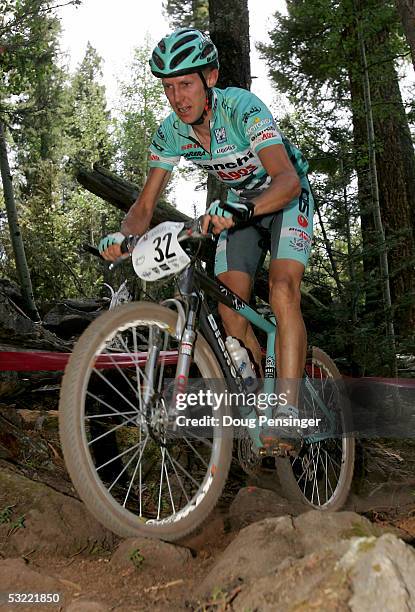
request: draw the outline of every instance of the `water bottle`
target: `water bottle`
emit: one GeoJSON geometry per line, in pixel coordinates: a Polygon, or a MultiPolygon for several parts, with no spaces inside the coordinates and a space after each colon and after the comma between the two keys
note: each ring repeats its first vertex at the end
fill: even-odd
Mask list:
{"type": "Polygon", "coordinates": [[[254,369],[250,361],[246,348],[241,345],[238,339],[228,336],[225,341],[226,347],[232,359],[234,365],[239,374],[241,375],[245,382],[248,391],[252,392],[256,389],[258,385],[254,369]]]}

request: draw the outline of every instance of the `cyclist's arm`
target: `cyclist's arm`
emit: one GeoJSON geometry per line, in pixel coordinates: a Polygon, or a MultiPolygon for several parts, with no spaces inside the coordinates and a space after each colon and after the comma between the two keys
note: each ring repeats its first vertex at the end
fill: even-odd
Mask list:
{"type": "Polygon", "coordinates": [[[145,233],[149,227],[157,202],[166,186],[171,176],[171,172],[159,167],[154,167],[150,169],[148,177],[140,194],[123,221],[121,227],[121,232],[125,235],[141,235],[145,233]]]}
{"type": "Polygon", "coordinates": [[[300,180],[294,167],[289,159],[285,148],[283,144],[276,144],[262,148],[257,154],[263,166],[272,180],[269,186],[257,197],[253,201],[255,205],[255,216],[275,212],[283,208],[296,197],[300,195],[301,191],[300,180]]]}

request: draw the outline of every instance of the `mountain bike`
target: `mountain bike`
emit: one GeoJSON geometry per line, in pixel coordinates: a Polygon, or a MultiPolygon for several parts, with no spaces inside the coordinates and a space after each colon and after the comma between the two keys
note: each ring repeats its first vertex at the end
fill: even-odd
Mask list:
{"type": "MultiPolygon", "coordinates": [[[[63,377],[59,410],[61,443],[67,468],[76,489],[91,513],[106,527],[123,537],[138,535],[176,541],[193,532],[206,520],[217,503],[225,486],[232,457],[233,437],[237,433],[246,465],[255,464],[267,451],[261,441],[261,420],[272,418],[274,408],[266,403],[275,390],[275,341],[277,326],[271,311],[255,309],[217,280],[207,275],[200,261],[199,252],[203,238],[199,220],[191,223],[162,223],[140,238],[130,257],[136,274],[148,282],[175,275],[179,294],[161,303],[131,302],[104,313],[87,328],[76,344],[63,377]],[[248,391],[246,381],[236,369],[226,348],[219,322],[210,309],[209,299],[226,304],[267,335],[265,376],[260,387],[265,407],[247,403],[248,391]],[[222,398],[233,392],[238,398],[237,407],[226,401],[209,404],[197,402],[187,406],[185,412],[178,408],[177,397],[188,397],[192,389],[222,398]],[[201,414],[210,427],[192,427],[194,416],[196,425],[201,424],[201,414]],[[187,425],[179,428],[180,415],[187,425]]],[[[337,510],[345,503],[352,482],[355,450],[351,429],[348,402],[337,367],[321,349],[313,348],[309,353],[299,396],[299,410],[310,417],[319,415],[322,426],[299,437],[289,453],[275,456],[278,477],[286,496],[321,510],[337,510]]],[[[255,400],[260,397],[257,390],[253,395],[255,400]]]]}

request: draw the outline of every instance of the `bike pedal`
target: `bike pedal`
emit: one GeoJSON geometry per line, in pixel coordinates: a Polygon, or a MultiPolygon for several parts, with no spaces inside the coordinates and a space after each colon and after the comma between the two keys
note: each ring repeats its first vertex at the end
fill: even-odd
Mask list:
{"type": "Polygon", "coordinates": [[[273,439],[271,442],[271,440],[258,450],[261,457],[284,457],[289,456],[297,453],[294,447],[291,443],[280,440],[273,439]]]}

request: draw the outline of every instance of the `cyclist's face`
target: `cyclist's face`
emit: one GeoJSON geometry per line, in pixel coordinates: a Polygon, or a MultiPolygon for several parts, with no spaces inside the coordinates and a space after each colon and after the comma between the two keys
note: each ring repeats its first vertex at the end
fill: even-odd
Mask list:
{"type": "Polygon", "coordinates": [[[198,73],[162,79],[164,90],[170,104],[174,111],[182,121],[189,124],[197,120],[203,112],[206,100],[206,93],[201,79],[198,73]]]}

